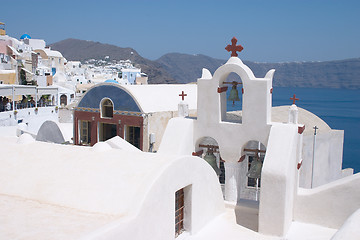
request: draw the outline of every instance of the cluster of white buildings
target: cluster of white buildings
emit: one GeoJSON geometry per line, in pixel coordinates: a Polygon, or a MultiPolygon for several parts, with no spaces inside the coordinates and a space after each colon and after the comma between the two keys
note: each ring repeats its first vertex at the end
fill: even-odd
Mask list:
{"type": "MultiPolygon", "coordinates": [[[[140,68],[135,68],[130,60],[114,61],[110,62],[108,57],[103,60],[89,60],[85,65],[78,61],[67,61],[59,51],[52,50],[43,39],[33,39],[29,34],[23,34],[19,39],[6,35],[5,26],[4,22],[0,24],[0,126],[13,125],[22,122],[29,123],[27,119],[34,111],[28,111],[27,108],[32,108],[37,109],[41,107],[63,107],[76,102],[90,88],[99,83],[108,82],[127,85],[136,84],[147,84],[147,78],[146,74],[142,73],[140,68]]],[[[37,115],[42,112],[37,110],[37,115]]]]}
{"type": "Polygon", "coordinates": [[[80,61],[67,61],[59,51],[51,50],[43,39],[33,39],[29,34],[23,34],[19,40],[7,35],[3,23],[0,24],[3,28],[0,35],[0,84],[30,85],[34,85],[42,87],[51,86],[59,87],[64,97],[56,103],[60,105],[67,105],[75,100],[76,96],[81,96],[89,88],[95,84],[103,82],[107,80],[121,84],[147,84],[147,78],[146,74],[142,73],[140,68],[135,68],[130,60],[123,60],[110,62],[108,57],[103,60],[99,60],[91,59],[82,65],[80,61]]]}
{"type": "Polygon", "coordinates": [[[123,85],[136,85],[134,84],[142,85],[147,84],[147,75],[141,72],[141,69],[133,66],[131,60],[114,60],[110,61],[107,55],[104,60],[99,60],[91,59],[85,62],[84,66],[86,70],[86,77],[94,82],[99,83],[104,82],[104,80],[114,80],[123,85]]]}

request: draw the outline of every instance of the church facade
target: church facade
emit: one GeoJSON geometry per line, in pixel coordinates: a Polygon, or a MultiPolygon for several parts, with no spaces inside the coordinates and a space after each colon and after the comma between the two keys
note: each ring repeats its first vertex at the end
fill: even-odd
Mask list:
{"type": "Polygon", "coordinates": [[[297,203],[299,183],[301,187],[312,187],[341,179],[352,174],[352,169],[341,170],[342,154],[343,132],[330,129],[323,121],[314,115],[303,110],[299,110],[295,104],[296,96],[292,97],[294,104],[285,110],[285,119],[280,117],[276,122],[272,120],[274,112],[276,117],[282,113],[280,108],[273,111],[272,102],[273,87],[272,83],[275,70],[269,70],[263,78],[256,77],[250,68],[243,63],[237,56],[236,51],[242,50],[233,39],[226,49],[233,52],[230,59],[216,70],[213,75],[207,69],[203,69],[202,77],[197,80],[198,89],[197,118],[171,119],[163,137],[166,141],[159,147],[159,153],[167,153],[190,154],[204,158],[214,169],[218,176],[223,188],[225,200],[239,204],[248,200],[253,200],[258,212],[254,217],[258,225],[256,230],[264,234],[284,236],[288,230],[292,221],[298,217],[293,209],[301,209],[299,213],[310,207],[297,203]],[[242,111],[235,113],[227,112],[227,90],[230,83],[232,87],[242,85],[242,111]],[[314,152],[318,158],[315,166],[310,155],[314,150],[309,148],[312,142],[311,131],[313,124],[321,125],[322,138],[318,136],[318,144],[314,152]],[[229,81],[229,74],[236,74],[240,79],[238,83],[229,81]],[[183,136],[181,140],[175,137],[181,132],[183,136]],[[213,161],[216,157],[216,167],[213,161]]]}

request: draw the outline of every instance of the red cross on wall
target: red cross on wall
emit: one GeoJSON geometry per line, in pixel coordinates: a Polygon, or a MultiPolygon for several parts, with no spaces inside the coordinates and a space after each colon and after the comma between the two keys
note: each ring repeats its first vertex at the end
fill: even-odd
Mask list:
{"type": "Polygon", "coordinates": [[[289,99],[292,100],[293,100],[293,104],[295,104],[295,100],[296,101],[300,100],[297,98],[296,97],[295,93],[292,98],[289,99]]]}
{"type": "Polygon", "coordinates": [[[232,44],[231,45],[227,45],[225,48],[228,52],[232,51],[231,55],[232,57],[236,57],[238,56],[237,51],[240,52],[244,49],[243,48],[241,45],[236,45],[237,41],[237,40],[234,36],[231,40],[232,44]]]}
{"type": "Polygon", "coordinates": [[[182,97],[182,101],[184,101],[184,97],[188,95],[184,93],[184,92],[183,90],[181,94],[178,95],[182,97]]]}

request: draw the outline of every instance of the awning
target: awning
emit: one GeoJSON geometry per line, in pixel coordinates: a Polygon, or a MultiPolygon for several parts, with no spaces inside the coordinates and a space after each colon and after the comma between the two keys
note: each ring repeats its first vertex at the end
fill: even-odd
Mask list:
{"type": "Polygon", "coordinates": [[[13,87],[10,85],[5,85],[1,84],[0,87],[0,96],[10,96],[12,95],[12,91],[13,87]]]}
{"type": "Polygon", "coordinates": [[[35,95],[36,93],[36,86],[17,85],[14,88],[14,95],[35,95]]]}
{"type": "Polygon", "coordinates": [[[37,95],[48,95],[46,94],[54,95],[58,94],[58,88],[56,87],[41,87],[22,85],[12,85],[0,84],[0,96],[11,96],[13,91],[14,91],[14,95],[36,95],[37,92],[37,95]]]}
{"type": "Polygon", "coordinates": [[[36,93],[36,86],[17,85],[14,85],[0,84],[0,95],[3,96],[11,96],[13,93],[14,90],[14,95],[35,95],[36,93]]]}
{"type": "Polygon", "coordinates": [[[48,95],[48,94],[52,95],[56,95],[58,92],[58,88],[56,87],[37,87],[37,91],[39,96],[42,95],[48,95]]]}
{"type": "Polygon", "coordinates": [[[21,55],[16,49],[11,46],[7,45],[7,47],[9,47],[13,52],[13,54],[20,56],[21,55]]]}

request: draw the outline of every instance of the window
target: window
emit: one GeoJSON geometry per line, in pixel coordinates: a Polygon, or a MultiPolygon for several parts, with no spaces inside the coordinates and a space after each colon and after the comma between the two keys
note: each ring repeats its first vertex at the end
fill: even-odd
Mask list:
{"type": "Polygon", "coordinates": [[[113,116],[113,104],[111,100],[107,98],[106,98],[101,101],[101,117],[104,118],[112,118],[113,116]]]}
{"type": "Polygon", "coordinates": [[[181,190],[176,191],[175,196],[175,237],[178,237],[184,230],[184,189],[179,189],[181,190]]]}
{"type": "Polygon", "coordinates": [[[224,160],[223,162],[220,158],[219,166],[221,173],[219,176],[219,180],[220,184],[225,184],[225,173],[224,160]]]}
{"type": "Polygon", "coordinates": [[[91,141],[91,123],[88,121],[84,121],[80,120],[79,122],[79,126],[80,142],[81,145],[90,145],[91,141]]]}

